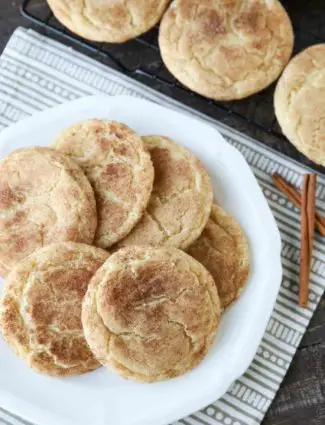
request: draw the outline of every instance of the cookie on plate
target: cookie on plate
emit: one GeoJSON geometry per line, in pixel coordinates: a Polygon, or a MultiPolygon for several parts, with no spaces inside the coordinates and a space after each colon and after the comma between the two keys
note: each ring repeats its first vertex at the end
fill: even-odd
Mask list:
{"type": "Polygon", "coordinates": [[[96,273],[90,283],[82,306],[82,320],[85,337],[91,349],[101,364],[116,371],[123,377],[145,382],[152,382],[171,378],[185,373],[193,368],[204,358],[214,339],[219,322],[220,312],[219,298],[213,279],[207,270],[197,261],[185,253],[175,248],[128,247],[121,250],[112,255],[96,273]]]}
{"type": "Polygon", "coordinates": [[[6,281],[0,307],[0,327],[5,340],[19,357],[23,358],[31,368],[40,373],[56,376],[64,376],[80,374],[100,367],[88,347],[83,335],[81,320],[81,305],[90,280],[96,271],[105,261],[109,255],[106,251],[84,244],[68,242],[49,245],[36,251],[18,264],[9,275],[6,281]]]}
{"type": "Polygon", "coordinates": [[[217,204],[213,204],[211,214],[208,223],[200,236],[188,250],[188,253],[203,264],[211,274],[217,287],[222,309],[228,307],[240,294],[248,279],[250,266],[248,241],[242,229],[235,219],[229,215],[217,204]]]}
{"type": "Polygon", "coordinates": [[[274,98],[275,113],[282,130],[285,135],[296,148],[314,162],[319,164],[325,166],[325,44],[319,44],[310,47],[300,53],[292,59],[284,71],[277,85],[274,98]]]}
{"type": "Polygon", "coordinates": [[[198,159],[186,148],[177,144],[168,138],[160,136],[148,136],[142,138],[146,147],[150,153],[155,172],[155,176],[153,189],[147,210],[140,221],[130,234],[119,243],[118,247],[137,245],[161,246],[165,245],[185,249],[201,234],[210,214],[213,197],[212,187],[209,176],[198,159]]]}
{"type": "Polygon", "coordinates": [[[48,148],[26,148],[15,151],[0,161],[0,274],[5,277],[16,263],[40,247],[56,242],[70,241],[92,243],[94,238],[97,222],[96,204],[93,191],[89,182],[79,166],[68,157],[61,153],[48,148]]]}
{"type": "Polygon", "coordinates": [[[101,42],[120,43],[136,37],[152,28],[160,19],[170,0],[112,0],[108,1],[88,0],[87,2],[80,0],[47,0],[49,5],[57,19],[70,30],[80,36],[90,40],[101,42]]]}
{"type": "Polygon", "coordinates": [[[130,231],[140,219],[148,203],[152,189],[154,172],[150,156],[146,151],[140,137],[132,130],[124,124],[113,121],[95,120],[83,121],[72,126],[63,132],[53,144],[54,148],[70,156],[84,171],[93,187],[97,203],[98,223],[94,244],[102,248],[106,248],[117,242],[129,233],[130,231]]]}
{"type": "Polygon", "coordinates": [[[183,84],[192,90],[204,96],[217,100],[231,100],[244,98],[263,89],[276,80],[291,56],[294,38],[291,22],[285,10],[279,1],[251,0],[218,1],[212,0],[174,0],[163,17],[160,28],[159,43],[163,61],[171,73],[183,84]]]}

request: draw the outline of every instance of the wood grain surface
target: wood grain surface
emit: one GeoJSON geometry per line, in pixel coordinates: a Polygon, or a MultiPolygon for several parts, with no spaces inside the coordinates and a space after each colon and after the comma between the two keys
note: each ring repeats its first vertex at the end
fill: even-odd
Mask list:
{"type": "MultiPolygon", "coordinates": [[[[325,298],[324,295],[303,339],[286,377],[262,425],[325,425],[325,298]]],[[[18,0],[0,0],[0,54],[15,28],[19,26],[30,27],[34,26],[24,19],[20,14],[19,7],[22,1],[18,0]]],[[[284,142],[277,141],[277,149],[282,151],[288,153],[284,142]]],[[[35,7],[41,7],[45,0],[40,0],[35,2],[35,7]]],[[[306,7],[308,2],[309,1],[305,1],[306,7]]],[[[325,29],[325,19],[323,25],[325,29]]],[[[244,130],[238,126],[242,131],[244,130]]]]}

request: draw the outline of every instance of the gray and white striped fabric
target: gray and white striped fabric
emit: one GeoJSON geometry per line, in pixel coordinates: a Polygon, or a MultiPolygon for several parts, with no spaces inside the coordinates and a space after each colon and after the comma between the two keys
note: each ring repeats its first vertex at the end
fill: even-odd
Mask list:
{"type": "MultiPolygon", "coordinates": [[[[308,309],[300,309],[297,303],[299,264],[299,212],[272,184],[270,176],[272,172],[277,171],[298,186],[305,170],[302,166],[272,152],[263,146],[241,134],[232,131],[205,117],[219,129],[227,140],[243,154],[250,165],[267,199],[279,226],[283,242],[282,259],[284,274],[283,281],[271,319],[254,360],[245,374],[235,382],[222,398],[199,412],[178,421],[177,425],[255,425],[261,422],[283,379],[313,313],[325,289],[325,245],[320,236],[316,235],[313,254],[310,292],[308,309]]],[[[11,38],[0,60],[0,129],[5,127],[18,120],[33,113],[81,96],[102,92],[112,95],[125,94],[146,98],[170,107],[180,108],[197,115],[203,116],[186,108],[179,104],[60,44],[29,30],[18,29],[11,38]]],[[[10,425],[20,425],[25,422],[8,412],[0,408],[0,422],[10,425]]],[[[317,192],[319,210],[325,213],[325,180],[320,177],[317,192]]]]}

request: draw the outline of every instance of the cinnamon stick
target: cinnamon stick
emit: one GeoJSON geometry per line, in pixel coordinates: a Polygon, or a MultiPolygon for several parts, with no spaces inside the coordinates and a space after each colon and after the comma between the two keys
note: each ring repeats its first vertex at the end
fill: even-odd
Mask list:
{"type": "Polygon", "coordinates": [[[299,305],[302,307],[307,307],[308,303],[309,276],[310,272],[312,250],[315,222],[315,200],[316,178],[316,174],[306,174],[304,177],[301,205],[301,239],[300,262],[300,274],[299,297],[299,305]]]}
{"type": "Polygon", "coordinates": [[[309,177],[310,177],[307,173],[304,177],[303,184],[302,196],[301,205],[301,231],[300,254],[300,272],[299,295],[299,305],[302,307],[306,307],[307,303],[306,296],[308,293],[309,267],[309,228],[307,220],[307,205],[309,182],[309,177]]]}
{"type": "Polygon", "coordinates": [[[315,205],[316,183],[316,174],[310,174],[309,181],[308,195],[307,204],[307,219],[308,223],[309,249],[309,268],[310,270],[311,263],[312,251],[314,235],[315,223],[315,205]]]}
{"type": "MultiPolygon", "coordinates": [[[[283,178],[282,176],[275,172],[272,176],[274,183],[278,189],[288,197],[288,198],[296,207],[301,208],[301,195],[297,189],[283,178]]],[[[325,217],[323,217],[315,210],[315,226],[318,232],[323,236],[325,236],[325,217]]]]}

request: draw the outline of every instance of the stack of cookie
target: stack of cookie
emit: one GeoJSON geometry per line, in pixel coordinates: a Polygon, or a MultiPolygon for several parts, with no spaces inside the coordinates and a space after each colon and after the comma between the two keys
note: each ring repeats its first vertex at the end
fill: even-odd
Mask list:
{"type": "Polygon", "coordinates": [[[61,133],[50,148],[26,148],[15,151],[0,161],[0,272],[6,279],[0,306],[0,324],[3,336],[12,349],[36,371],[55,376],[68,376],[96,369],[101,365],[118,372],[121,376],[145,382],[152,382],[181,375],[193,368],[204,358],[212,344],[219,325],[221,312],[238,297],[247,280],[249,271],[249,256],[247,240],[238,223],[213,201],[213,189],[208,174],[194,154],[181,145],[164,136],[146,136],[142,138],[126,125],[118,122],[92,119],[78,123],[61,133]]]}

